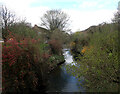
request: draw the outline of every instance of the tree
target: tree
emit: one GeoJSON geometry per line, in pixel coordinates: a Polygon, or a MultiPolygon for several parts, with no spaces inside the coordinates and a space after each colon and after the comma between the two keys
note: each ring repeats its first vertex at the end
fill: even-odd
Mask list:
{"type": "Polygon", "coordinates": [[[14,23],[15,19],[15,14],[11,12],[11,11],[6,8],[6,6],[2,6],[1,10],[0,11],[0,15],[2,23],[2,28],[7,29],[7,27],[14,23]]]}
{"type": "Polygon", "coordinates": [[[56,29],[58,29],[62,31],[67,29],[69,18],[67,14],[60,10],[50,10],[46,12],[41,19],[41,25],[46,27],[48,30],[52,31],[56,29]]]}
{"type": "Polygon", "coordinates": [[[5,41],[8,34],[8,27],[12,25],[13,23],[14,25],[15,19],[15,14],[11,12],[11,11],[6,8],[6,6],[1,6],[0,15],[0,22],[2,29],[2,36],[4,40],[5,41]]]}
{"type": "Polygon", "coordinates": [[[117,11],[114,15],[114,18],[112,19],[113,23],[120,23],[120,2],[119,0],[118,5],[117,11]]]}
{"type": "Polygon", "coordinates": [[[120,0],[118,3],[118,9],[117,7],[118,11],[118,24],[120,24],[120,0]]]}
{"type": "Polygon", "coordinates": [[[120,14],[118,12],[114,14],[114,18],[112,20],[113,23],[117,23],[119,20],[119,16],[120,14]]]}

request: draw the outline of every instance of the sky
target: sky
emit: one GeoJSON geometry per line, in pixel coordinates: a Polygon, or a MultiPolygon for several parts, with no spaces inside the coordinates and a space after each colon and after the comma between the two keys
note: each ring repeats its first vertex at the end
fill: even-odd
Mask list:
{"type": "Polygon", "coordinates": [[[69,28],[73,31],[71,32],[75,32],[79,30],[84,30],[93,25],[97,25],[102,23],[105,22],[109,23],[114,16],[117,10],[118,3],[120,0],[0,0],[0,5],[4,5],[10,10],[14,12],[15,12],[16,16],[20,18],[26,18],[27,21],[33,24],[32,25],[33,27],[36,23],[39,27],[40,25],[40,19],[47,10],[54,9],[60,9],[69,15],[70,19],[70,24],[69,28]]]}

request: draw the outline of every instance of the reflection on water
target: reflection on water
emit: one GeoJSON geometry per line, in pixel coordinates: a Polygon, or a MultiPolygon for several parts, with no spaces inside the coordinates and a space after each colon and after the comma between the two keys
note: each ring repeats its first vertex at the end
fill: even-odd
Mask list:
{"type": "Polygon", "coordinates": [[[47,91],[53,92],[57,91],[66,92],[83,92],[86,90],[84,88],[80,86],[80,83],[82,83],[82,79],[79,83],[78,81],[75,77],[67,73],[65,67],[66,64],[69,64],[74,61],[73,60],[72,58],[73,58],[69,51],[70,50],[64,49],[63,52],[64,52],[64,56],[66,61],[65,64],[61,65],[61,68],[60,66],[49,75],[49,81],[48,82],[49,84],[47,88],[47,91]]]}
{"type": "Polygon", "coordinates": [[[68,51],[65,49],[62,51],[65,53],[63,53],[66,63],[65,61],[66,64],[69,63],[73,62],[73,58],[71,54],[70,55],[70,51],[68,51]]]}

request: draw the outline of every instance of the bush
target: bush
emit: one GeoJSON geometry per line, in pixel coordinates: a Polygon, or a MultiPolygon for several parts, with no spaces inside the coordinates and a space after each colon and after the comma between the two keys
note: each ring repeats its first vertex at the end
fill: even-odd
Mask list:
{"type": "Polygon", "coordinates": [[[28,38],[32,38],[37,39],[38,37],[37,32],[34,31],[31,26],[28,26],[26,22],[18,22],[20,23],[16,23],[8,27],[8,29],[3,29],[2,31],[2,35],[6,42],[6,37],[7,39],[10,35],[10,32],[9,31],[11,31],[11,33],[15,35],[17,37],[16,40],[21,40],[28,37],[28,38]]]}
{"type": "Polygon", "coordinates": [[[62,47],[60,42],[56,40],[50,40],[49,43],[44,43],[41,39],[37,39],[30,37],[25,36],[22,38],[16,33],[11,32],[8,30],[9,33],[7,37],[6,36],[6,40],[3,44],[2,53],[2,59],[3,75],[2,80],[3,78],[3,91],[4,93],[11,92],[28,92],[35,91],[39,92],[42,91],[44,86],[46,86],[47,82],[47,80],[48,72],[53,68],[64,59],[62,55],[61,56],[62,51],[62,47]],[[17,37],[18,36],[20,37],[17,37]]]}
{"type": "Polygon", "coordinates": [[[51,50],[53,54],[57,54],[58,55],[59,54],[60,56],[62,52],[60,51],[62,51],[62,47],[61,43],[57,40],[51,40],[47,43],[50,45],[51,50]]]}
{"type": "MultiPolygon", "coordinates": [[[[80,59],[81,60],[76,62],[78,62],[76,66],[69,66],[68,68],[74,75],[80,79],[82,77],[86,78],[84,79],[86,84],[85,85],[89,91],[95,92],[117,92],[118,90],[119,76],[118,63],[119,65],[118,56],[118,45],[119,47],[118,38],[118,31],[114,30],[115,31],[106,31],[107,29],[106,30],[102,32],[98,32],[94,33],[93,34],[90,38],[89,44],[86,48],[85,45],[81,51],[85,54],[82,56],[78,55],[80,59]]],[[[102,28],[105,29],[105,28],[106,27],[102,28]]]]}
{"type": "MultiPolygon", "coordinates": [[[[3,78],[3,92],[21,92],[25,91],[26,92],[33,91],[37,91],[38,85],[41,87],[44,81],[45,76],[48,70],[47,62],[43,61],[44,57],[45,59],[49,59],[48,55],[44,55],[45,51],[43,51],[43,46],[39,46],[44,44],[40,43],[39,39],[37,40],[29,38],[25,38],[22,40],[17,41],[16,36],[9,31],[10,33],[7,41],[3,44],[2,59],[2,63],[3,75],[2,80],[3,78]]],[[[45,44],[44,47],[46,46],[45,44]]]]}

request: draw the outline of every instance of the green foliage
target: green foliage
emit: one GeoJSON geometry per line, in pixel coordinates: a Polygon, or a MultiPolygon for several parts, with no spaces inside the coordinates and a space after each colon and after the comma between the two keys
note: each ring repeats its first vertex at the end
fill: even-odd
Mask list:
{"type": "Polygon", "coordinates": [[[77,32],[72,35],[72,40],[71,38],[72,41],[70,45],[71,50],[73,54],[76,54],[81,52],[83,46],[87,46],[89,42],[89,39],[90,35],[88,33],[84,32],[77,32]],[[74,45],[73,46],[73,44],[74,44],[74,45]]]}
{"type": "Polygon", "coordinates": [[[27,92],[32,91],[41,91],[37,88],[42,88],[46,85],[47,81],[48,72],[52,69],[56,67],[59,63],[64,61],[64,58],[62,54],[62,43],[60,43],[59,39],[55,40],[52,40],[52,37],[49,41],[49,44],[47,41],[49,40],[46,38],[45,38],[47,36],[47,33],[44,35],[34,31],[34,29],[33,29],[25,23],[16,23],[8,28],[7,33],[9,34],[6,36],[6,41],[4,42],[3,49],[3,57],[2,61],[3,67],[3,90],[4,93],[9,92],[19,92],[23,91],[27,92]],[[44,38],[46,39],[41,39],[44,38]]]}
{"type": "Polygon", "coordinates": [[[69,41],[69,34],[64,31],[60,31],[59,29],[55,29],[55,30],[51,32],[50,39],[55,40],[59,40],[59,41],[63,46],[63,44],[67,44],[69,41]]]}
{"type": "MultiPolygon", "coordinates": [[[[86,88],[87,86],[88,91],[94,92],[92,91],[107,92],[117,92],[118,90],[119,77],[118,72],[119,74],[118,69],[119,64],[118,57],[118,45],[119,47],[118,38],[118,31],[114,29],[111,30],[109,26],[111,25],[106,25],[105,27],[104,25],[102,29],[105,30],[101,32],[97,31],[94,33],[89,35],[90,38],[89,43],[87,46],[89,49],[90,50],[86,50],[83,56],[78,55],[78,57],[80,60],[81,61],[77,61],[77,64],[73,66],[69,66],[68,68],[72,73],[74,75],[80,79],[82,78],[80,77],[84,77],[85,83],[86,88]]],[[[78,45],[80,44],[75,44],[78,45]]],[[[77,48],[80,49],[82,48],[77,48]]]]}
{"type": "Polygon", "coordinates": [[[49,59],[50,63],[51,62],[59,63],[61,60],[61,62],[64,61],[64,57],[62,56],[56,55],[52,55],[49,59]],[[59,61],[59,62],[55,62],[58,61],[59,61]]]}
{"type": "Polygon", "coordinates": [[[17,23],[13,25],[8,28],[10,31],[13,31],[11,32],[15,34],[18,35],[17,38],[18,36],[17,40],[18,38],[21,39],[27,37],[31,38],[35,38],[36,39],[38,37],[36,32],[33,30],[31,26],[30,26],[25,22],[21,22],[17,23]]]}

